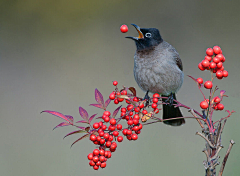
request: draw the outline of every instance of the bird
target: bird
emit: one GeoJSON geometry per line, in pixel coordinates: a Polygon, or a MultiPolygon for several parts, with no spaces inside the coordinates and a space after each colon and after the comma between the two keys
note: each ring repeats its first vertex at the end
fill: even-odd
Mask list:
{"type": "MultiPolygon", "coordinates": [[[[134,73],[134,77],[138,85],[143,91],[147,92],[145,98],[148,97],[148,92],[153,93],[159,93],[163,97],[168,97],[168,100],[176,99],[176,92],[181,88],[184,78],[182,62],[180,58],[179,54],[174,47],[167,42],[163,40],[158,29],[154,28],[141,28],[135,24],[130,24],[135,27],[139,35],[138,37],[132,37],[128,36],[127,38],[134,40],[137,48],[134,57],[134,67],[133,71],[134,73]]],[[[174,107],[171,102],[163,105],[163,119],[168,119],[180,117],[183,117],[183,116],[179,108],[180,107],[174,107]]],[[[185,122],[184,118],[179,119],[169,120],[163,121],[166,125],[176,126],[180,126],[186,123],[185,122]]]]}

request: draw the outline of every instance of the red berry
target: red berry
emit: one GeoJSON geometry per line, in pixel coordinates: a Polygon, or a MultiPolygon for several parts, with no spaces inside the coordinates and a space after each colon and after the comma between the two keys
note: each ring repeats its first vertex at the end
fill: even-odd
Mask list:
{"type": "Polygon", "coordinates": [[[110,99],[113,100],[115,99],[115,93],[111,93],[109,96],[110,99]]]}
{"type": "Polygon", "coordinates": [[[139,106],[138,108],[137,106],[134,110],[135,112],[139,112],[140,110],[139,106]]]}
{"type": "Polygon", "coordinates": [[[99,122],[98,124],[97,122],[93,124],[93,128],[98,129],[100,125],[99,126],[99,122]]]}
{"type": "Polygon", "coordinates": [[[89,165],[91,166],[95,166],[95,162],[92,160],[90,160],[89,165]]]}
{"type": "MultiPolygon", "coordinates": [[[[108,149],[111,145],[111,141],[107,141],[105,145],[106,145],[106,146],[108,149]]],[[[106,155],[107,150],[105,153],[106,155]]]]}
{"type": "Polygon", "coordinates": [[[105,161],[105,157],[104,156],[100,156],[99,159],[100,162],[104,162],[105,161]]]}
{"type": "Polygon", "coordinates": [[[144,107],[144,103],[141,103],[139,106],[140,110],[141,109],[144,107]]]}
{"type": "Polygon", "coordinates": [[[214,57],[213,60],[213,62],[217,64],[218,62],[219,64],[220,60],[218,57],[214,57]]]}
{"type": "Polygon", "coordinates": [[[131,129],[134,131],[138,131],[139,130],[139,126],[135,126],[131,129]]]}
{"type": "Polygon", "coordinates": [[[115,125],[116,123],[116,121],[113,117],[110,121],[111,126],[112,125],[115,125]]]}
{"type": "Polygon", "coordinates": [[[125,24],[121,26],[120,29],[121,32],[124,33],[128,32],[128,29],[127,24],[126,26],[125,24]]]}
{"type": "Polygon", "coordinates": [[[213,54],[213,49],[212,48],[208,48],[206,51],[206,53],[208,56],[212,56],[213,54]]]}
{"type": "Polygon", "coordinates": [[[126,90],[122,90],[121,93],[121,95],[127,95],[127,91],[126,90]]]}
{"type": "Polygon", "coordinates": [[[99,160],[96,164],[96,166],[100,166],[101,164],[101,162],[99,160]]]}
{"type": "Polygon", "coordinates": [[[221,52],[221,48],[219,46],[215,46],[214,45],[213,50],[215,54],[220,54],[221,52]]]}
{"type": "Polygon", "coordinates": [[[129,111],[129,116],[132,116],[133,114],[132,110],[130,113],[129,111]]]}
{"type": "Polygon", "coordinates": [[[221,72],[223,73],[223,77],[227,77],[228,75],[228,71],[224,70],[221,72]]]}
{"type": "Polygon", "coordinates": [[[113,81],[113,85],[116,86],[117,86],[118,82],[117,81],[113,81]]]}
{"type": "Polygon", "coordinates": [[[204,59],[209,61],[209,63],[212,59],[212,57],[208,56],[207,54],[204,59]]]}
{"type": "Polygon", "coordinates": [[[133,101],[138,102],[139,101],[137,97],[135,97],[134,96],[133,101]]]}
{"type": "Polygon", "coordinates": [[[132,133],[132,131],[131,130],[127,130],[127,135],[131,135],[132,133]]]}
{"type": "Polygon", "coordinates": [[[140,134],[142,132],[139,130],[134,132],[137,134],[140,134]]]}
{"type": "Polygon", "coordinates": [[[205,66],[205,68],[209,66],[209,64],[210,64],[208,60],[203,60],[201,63],[204,68],[205,66]]]}
{"type": "Polygon", "coordinates": [[[127,107],[127,110],[130,111],[134,106],[131,104],[130,103],[127,107]]]}
{"type": "Polygon", "coordinates": [[[105,143],[105,139],[101,139],[99,143],[102,145],[105,143]]]}
{"type": "Polygon", "coordinates": [[[122,136],[118,136],[117,139],[118,142],[122,142],[123,141],[123,137],[122,136]]]}
{"type": "Polygon", "coordinates": [[[112,141],[113,140],[113,136],[111,135],[109,135],[108,141],[112,141]]]}
{"type": "Polygon", "coordinates": [[[157,103],[158,102],[158,98],[155,97],[152,99],[153,103],[157,103]]]}
{"type": "Polygon", "coordinates": [[[221,62],[224,62],[225,61],[225,59],[224,55],[220,54],[219,54],[215,56],[219,58],[221,62]],[[224,61],[223,61],[223,60],[224,60],[224,61]]]}
{"type": "Polygon", "coordinates": [[[102,162],[100,166],[101,168],[105,168],[106,166],[106,162],[102,162]]]}
{"type": "Polygon", "coordinates": [[[95,140],[96,142],[97,137],[96,136],[92,134],[90,137],[90,140],[94,142],[95,140]]]}
{"type": "Polygon", "coordinates": [[[100,155],[104,156],[105,152],[102,148],[99,152],[100,155]]]}
{"type": "Polygon", "coordinates": [[[206,101],[202,101],[200,104],[200,107],[203,109],[207,109],[208,107],[208,103],[206,101]]]}
{"type": "Polygon", "coordinates": [[[116,127],[117,126],[110,125],[108,129],[111,131],[114,131],[116,127]]]}
{"type": "Polygon", "coordinates": [[[105,122],[109,122],[110,120],[110,119],[107,115],[104,119],[105,122]]]}
{"type": "Polygon", "coordinates": [[[88,159],[91,160],[93,159],[93,153],[89,153],[88,155],[88,159]]]}
{"type": "Polygon", "coordinates": [[[106,139],[110,138],[109,137],[109,134],[108,133],[104,133],[103,137],[106,139]]]}
{"type": "Polygon", "coordinates": [[[94,149],[93,152],[93,154],[94,156],[99,155],[99,150],[98,149],[94,149]]]}
{"type": "Polygon", "coordinates": [[[142,112],[143,114],[147,114],[148,113],[147,110],[143,110],[142,112]]]}
{"type": "Polygon", "coordinates": [[[201,71],[204,71],[205,69],[202,65],[202,63],[200,63],[199,62],[198,67],[201,71]]]}
{"type": "Polygon", "coordinates": [[[100,167],[96,165],[94,166],[93,167],[94,170],[98,170],[99,168],[100,167]]]}
{"type": "Polygon", "coordinates": [[[132,124],[133,126],[133,120],[128,120],[127,124],[131,126],[132,124]]]}
{"type": "Polygon", "coordinates": [[[133,124],[136,125],[140,124],[139,123],[139,119],[134,118],[133,120],[133,124]]]}
{"type": "Polygon", "coordinates": [[[116,104],[120,103],[119,102],[118,99],[115,99],[114,102],[116,104]]]}
{"type": "Polygon", "coordinates": [[[144,125],[140,124],[139,125],[139,130],[143,128],[141,127],[144,125]]]}
{"type": "Polygon", "coordinates": [[[220,68],[224,65],[222,64],[224,63],[220,62],[218,63],[217,64],[217,68],[220,68]]]}
{"type": "Polygon", "coordinates": [[[117,148],[117,144],[113,144],[115,143],[113,142],[110,147],[110,149],[115,150],[117,148]]]}
{"type": "Polygon", "coordinates": [[[216,72],[216,76],[218,79],[222,79],[223,78],[223,74],[222,71],[218,71],[216,72]]]}
{"type": "Polygon", "coordinates": [[[157,98],[161,96],[157,93],[156,93],[152,95],[154,96],[152,97],[156,97],[157,98]]]}
{"type": "Polygon", "coordinates": [[[121,112],[126,112],[126,108],[122,107],[124,108],[121,108],[121,112]]]}
{"type": "Polygon", "coordinates": [[[138,114],[136,114],[132,117],[135,119],[138,119],[139,121],[140,118],[138,114]]]}
{"type": "Polygon", "coordinates": [[[118,124],[117,127],[118,130],[121,130],[122,129],[122,125],[120,124],[118,124]]]}
{"type": "Polygon", "coordinates": [[[133,139],[132,138],[131,135],[128,135],[127,138],[129,141],[133,139]]]}
{"type": "Polygon", "coordinates": [[[112,114],[108,111],[105,111],[103,114],[107,116],[110,116],[112,114]]]}
{"type": "Polygon", "coordinates": [[[224,109],[224,105],[220,103],[218,104],[217,105],[217,109],[219,110],[223,110],[224,109]]]}
{"type": "Polygon", "coordinates": [[[99,136],[97,136],[97,141],[100,141],[101,139],[101,137],[99,136]]]}
{"type": "Polygon", "coordinates": [[[106,125],[102,125],[102,130],[106,130],[107,126],[106,125]]]}
{"type": "Polygon", "coordinates": [[[204,85],[205,88],[207,89],[211,89],[213,85],[211,81],[206,81],[204,85]]]}
{"type": "Polygon", "coordinates": [[[127,100],[125,100],[127,104],[131,104],[131,102],[130,101],[126,99],[127,100]]]}
{"type": "Polygon", "coordinates": [[[157,108],[155,108],[154,111],[157,115],[159,113],[159,109],[157,108]]]}
{"type": "Polygon", "coordinates": [[[136,134],[132,134],[131,138],[133,139],[131,140],[137,140],[138,139],[138,135],[136,134]]]}
{"type": "Polygon", "coordinates": [[[93,160],[95,163],[99,161],[99,157],[98,156],[94,156],[93,159],[93,160]]]}
{"type": "Polygon", "coordinates": [[[150,106],[154,109],[157,108],[158,105],[155,103],[154,103],[150,106]]]}
{"type": "Polygon", "coordinates": [[[119,134],[119,132],[117,131],[113,131],[113,136],[117,137],[119,134]]]}
{"type": "Polygon", "coordinates": [[[127,135],[127,133],[128,129],[125,129],[122,131],[123,135],[127,135]]]}
{"type": "Polygon", "coordinates": [[[98,132],[100,137],[103,137],[104,136],[104,132],[102,131],[100,131],[98,132]]]}
{"type": "Polygon", "coordinates": [[[211,62],[210,64],[210,68],[214,69],[215,67],[216,69],[216,63],[215,62],[211,62]]]}
{"type": "Polygon", "coordinates": [[[215,104],[216,103],[219,103],[221,100],[217,95],[214,99],[215,104]]]}
{"type": "Polygon", "coordinates": [[[202,78],[198,78],[197,81],[200,85],[201,84],[203,83],[203,79],[202,78]]]}

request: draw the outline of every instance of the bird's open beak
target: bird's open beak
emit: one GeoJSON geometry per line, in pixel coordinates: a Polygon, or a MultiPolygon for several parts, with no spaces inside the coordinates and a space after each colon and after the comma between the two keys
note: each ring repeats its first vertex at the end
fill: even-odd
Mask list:
{"type": "Polygon", "coordinates": [[[140,27],[135,24],[130,24],[133,25],[135,27],[139,35],[138,37],[131,37],[129,36],[125,38],[129,38],[135,40],[143,39],[144,37],[143,33],[141,32],[140,27]]]}

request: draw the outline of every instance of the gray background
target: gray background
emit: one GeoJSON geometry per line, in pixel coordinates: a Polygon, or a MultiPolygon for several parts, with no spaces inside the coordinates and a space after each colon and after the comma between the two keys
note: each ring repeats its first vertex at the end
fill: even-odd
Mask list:
{"type": "MultiPolygon", "coordinates": [[[[206,156],[201,152],[204,147],[204,140],[194,133],[201,130],[196,120],[188,119],[185,126],[174,128],[158,123],[144,127],[138,140],[134,142],[128,142],[125,138],[123,143],[119,144],[117,150],[107,164],[107,168],[96,171],[89,167],[86,156],[96,147],[86,139],[76,144],[70,149],[71,143],[77,139],[79,135],[71,136],[62,141],[62,137],[76,128],[66,127],[52,131],[52,128],[62,121],[58,118],[48,114],[39,114],[44,110],[53,110],[74,116],[76,120],[80,120],[77,107],[81,106],[88,110],[89,114],[98,113],[103,112],[87,105],[95,102],[93,89],[98,88],[106,99],[113,88],[112,81],[116,80],[122,85],[136,87],[140,96],[144,95],[135,82],[133,75],[133,56],[135,52],[134,42],[124,38],[126,36],[137,36],[137,32],[129,23],[134,23],[142,27],[155,27],[159,29],[163,38],[174,46],[181,55],[185,76],[184,84],[178,94],[178,100],[200,111],[199,104],[203,99],[194,82],[186,76],[203,77],[205,81],[211,78],[208,71],[202,72],[197,69],[197,64],[204,58],[206,48],[218,45],[223,49],[223,53],[226,57],[225,67],[229,72],[229,78],[221,80],[216,80],[214,84],[227,91],[228,98],[224,98],[223,103],[226,109],[239,111],[240,84],[239,77],[239,43],[240,37],[239,8],[240,2],[236,0],[200,1],[187,0],[177,1],[117,1],[103,0],[99,1],[89,0],[80,1],[74,0],[65,1],[41,0],[0,0],[0,134],[0,175],[7,176],[36,176],[117,175],[175,175],[182,176],[191,175],[200,176],[204,175],[203,161],[206,156]],[[119,28],[123,23],[129,25],[129,32],[125,34],[120,33],[119,28]]],[[[221,153],[221,162],[231,139],[238,143],[233,147],[223,175],[239,175],[240,171],[239,162],[240,155],[239,144],[239,113],[235,113],[228,121],[225,127],[223,137],[224,148],[221,153]]],[[[218,119],[227,115],[227,112],[216,112],[213,118],[218,119]]],[[[184,115],[189,116],[188,112],[183,109],[184,115]]],[[[112,105],[111,110],[116,107],[112,105]]]]}

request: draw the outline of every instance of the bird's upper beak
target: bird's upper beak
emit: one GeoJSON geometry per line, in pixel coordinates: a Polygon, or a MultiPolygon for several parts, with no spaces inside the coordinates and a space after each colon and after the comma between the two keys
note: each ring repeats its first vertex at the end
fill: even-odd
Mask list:
{"type": "Polygon", "coordinates": [[[143,39],[144,37],[143,33],[141,32],[140,27],[135,24],[130,24],[133,25],[135,27],[139,35],[138,37],[133,37],[129,36],[125,38],[129,38],[135,40],[143,39]]]}

